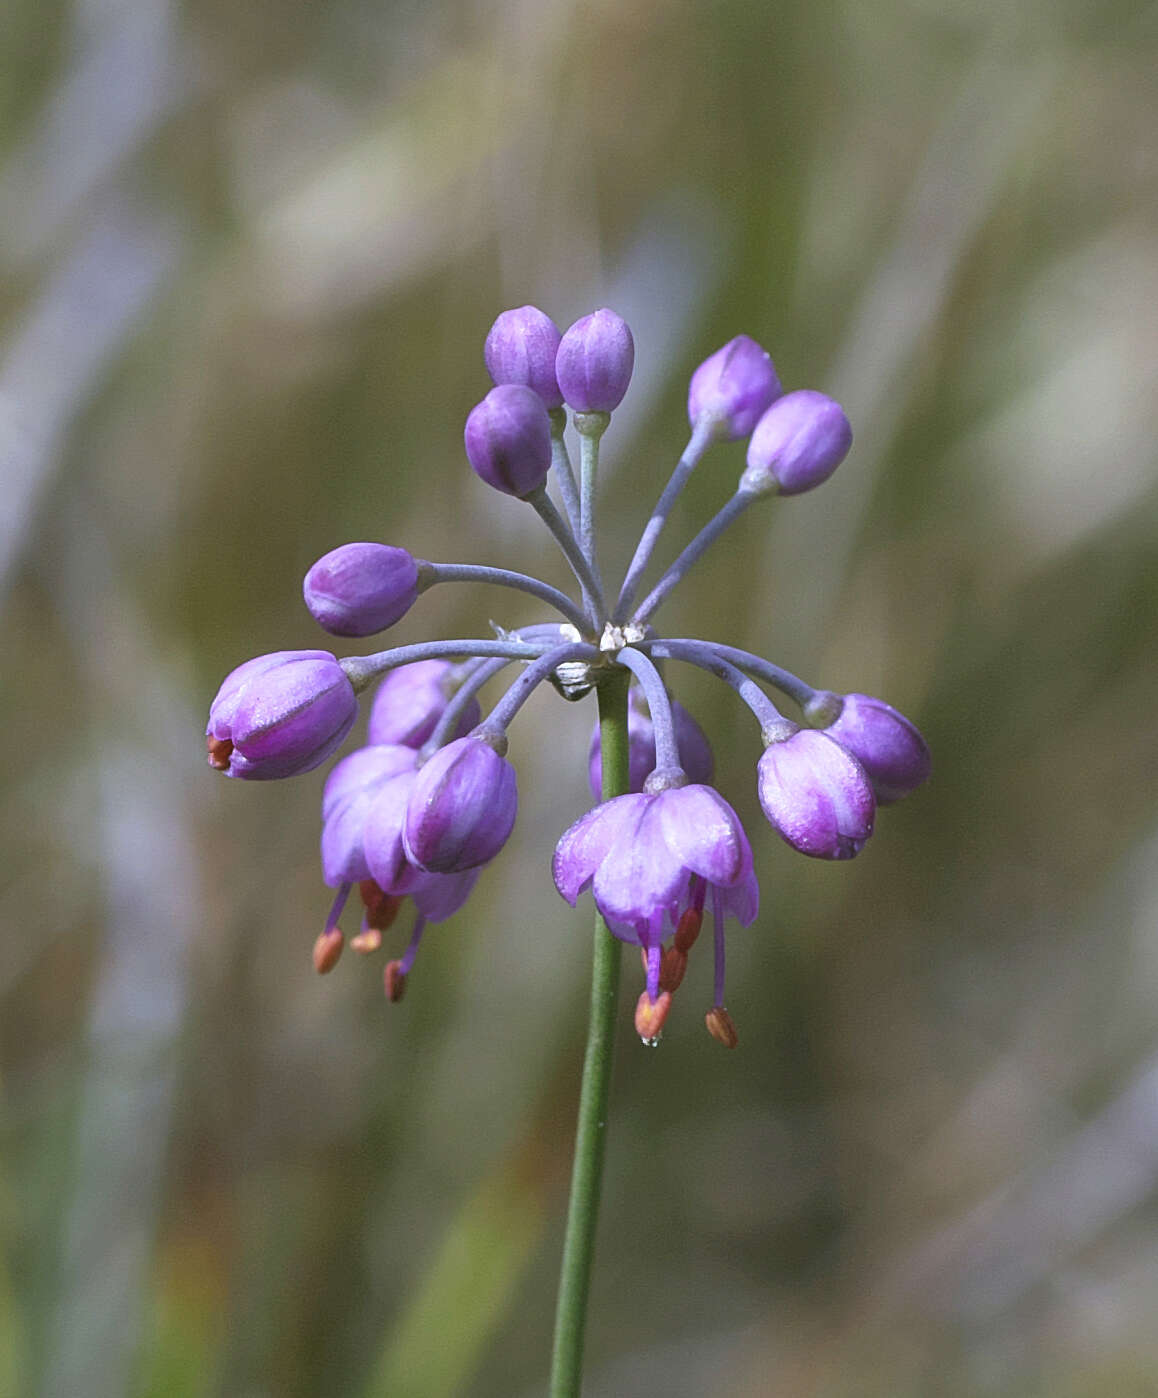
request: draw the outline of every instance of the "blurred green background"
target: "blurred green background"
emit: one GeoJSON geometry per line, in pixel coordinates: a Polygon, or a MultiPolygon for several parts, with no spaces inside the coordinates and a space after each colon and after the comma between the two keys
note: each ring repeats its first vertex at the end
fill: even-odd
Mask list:
{"type": "MultiPolygon", "coordinates": [[[[549,881],[552,841],[585,807],[584,757],[593,709],[537,696],[513,734],[523,800],[515,838],[460,916],[430,935],[403,1005],[383,1002],[379,965],[348,956],[328,980],[313,975],[309,950],[329,904],[316,859],[321,771],[279,786],[223,782],[204,766],[203,714],[224,673],[252,653],[324,643],[299,600],[304,568],[340,541],[379,537],[426,556],[565,574],[530,510],[485,490],[464,466],[460,427],[485,388],[481,341],[498,310],[532,300],[561,322],[608,303],[634,326],[638,373],[605,444],[603,562],[616,570],[685,441],[685,381],[698,360],[743,330],[771,349],[784,381],[840,397],[857,432],[853,456],[823,491],[750,513],[677,595],[663,626],[756,649],[823,686],[879,693],[919,721],[936,755],[932,784],[885,815],[861,859],[832,867],[796,857],[767,830],[754,797],[758,733],[729,691],[672,666],[676,691],[714,736],[720,785],[749,822],[765,899],[758,926],[732,933],[729,999],[742,1044],[730,1055],[707,1038],[708,958],[694,964],[660,1050],[644,1051],[630,1032],[638,970],[628,957],[586,1393],[795,1398],[1158,1395],[1158,514],[1157,11],[1153,4],[608,0],[383,5],[355,0],[7,0],[0,66],[0,580],[3,874],[0,883],[0,1396],[174,1398],[528,1398],[543,1391],[586,993],[590,905],[569,912],[549,881]]],[[[478,633],[538,615],[514,594],[438,588],[395,629],[398,641],[478,633]]],[[[713,452],[679,506],[665,558],[733,488],[743,448],[713,452]]]]}

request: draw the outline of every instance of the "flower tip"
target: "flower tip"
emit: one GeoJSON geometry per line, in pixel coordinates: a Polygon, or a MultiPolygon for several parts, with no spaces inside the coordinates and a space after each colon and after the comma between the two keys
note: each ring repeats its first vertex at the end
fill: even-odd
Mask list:
{"type": "Polygon", "coordinates": [[[731,1049],[736,1047],[738,1043],[738,1035],[734,1024],[727,1010],[722,1006],[715,1006],[705,1014],[705,1025],[710,1035],[718,1042],[731,1049]]]}
{"type": "Polygon", "coordinates": [[[384,987],[387,1000],[391,1003],[398,1003],[404,997],[407,983],[407,974],[402,968],[401,960],[392,960],[384,967],[384,987]]]}
{"type": "Polygon", "coordinates": [[[312,954],[314,967],[317,973],[321,975],[328,974],[336,965],[342,952],[344,941],[342,932],[337,928],[329,928],[320,933],[315,941],[312,954]]]}
{"type": "Polygon", "coordinates": [[[762,414],[783,393],[772,359],[754,339],[742,334],[730,341],[701,364],[693,374],[689,385],[688,406],[689,421],[695,429],[702,423],[710,427],[715,437],[725,440],[736,440],[750,435],[762,414]]]}
{"type": "Polygon", "coordinates": [[[233,751],[233,744],[230,740],[216,738],[209,734],[206,738],[208,758],[208,765],[215,770],[228,772],[230,765],[230,757],[233,751]]]}
{"type": "Polygon", "coordinates": [[[628,389],[634,366],[634,343],[630,329],[622,318],[608,308],[603,308],[575,322],[561,337],[555,365],[557,382],[567,404],[577,413],[610,413],[618,407],[628,389]]]}
{"type": "Polygon", "coordinates": [[[636,1030],[645,1045],[653,1047],[657,1045],[672,1004],[671,992],[663,990],[653,1002],[645,989],[641,994],[637,1003],[634,1020],[636,1030]]]}

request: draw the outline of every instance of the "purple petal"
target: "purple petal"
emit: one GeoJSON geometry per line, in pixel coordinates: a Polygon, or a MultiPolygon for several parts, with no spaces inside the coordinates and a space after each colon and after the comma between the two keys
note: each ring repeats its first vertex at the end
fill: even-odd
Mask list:
{"type": "Polygon", "coordinates": [[[573,906],[582,892],[593,879],[596,869],[612,847],[619,841],[623,829],[634,820],[637,809],[649,799],[640,794],[631,794],[610,799],[591,810],[565,832],[558,842],[553,859],[553,877],[559,893],[573,906]]]}

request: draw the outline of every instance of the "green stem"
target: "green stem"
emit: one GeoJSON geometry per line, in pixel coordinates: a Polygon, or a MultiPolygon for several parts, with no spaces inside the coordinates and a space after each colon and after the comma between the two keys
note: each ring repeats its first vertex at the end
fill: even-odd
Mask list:
{"type": "MultiPolygon", "coordinates": [[[[595,919],[594,950],[589,1023],[580,1097],[572,1177],[557,1304],[550,1398],[580,1398],[584,1334],[604,1161],[620,967],[620,948],[601,915],[595,919]]],[[[603,800],[628,792],[629,786],[627,718],[628,675],[611,673],[598,688],[601,736],[603,800]]]]}

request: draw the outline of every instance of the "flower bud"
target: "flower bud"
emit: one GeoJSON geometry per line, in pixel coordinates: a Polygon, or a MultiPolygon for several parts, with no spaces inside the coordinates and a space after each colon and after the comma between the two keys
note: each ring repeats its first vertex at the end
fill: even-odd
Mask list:
{"type": "MultiPolygon", "coordinates": [[[[449,682],[454,666],[450,661],[432,659],[401,666],[388,672],[380,683],[371,707],[368,729],[368,743],[373,744],[398,744],[418,749],[430,738],[451,697],[449,682]]],[[[477,700],[471,700],[464,710],[454,737],[461,737],[480,721],[481,711],[477,700]]]]}
{"type": "Polygon", "coordinates": [[[851,428],[841,406],[824,394],[811,390],[798,390],[779,398],[766,410],[754,429],[747,452],[747,467],[741,479],[740,489],[750,493],[777,493],[790,495],[804,492],[820,484],[830,476],[848,453],[852,440],[851,428]]]}
{"type": "Polygon", "coordinates": [[[342,743],[358,714],[357,698],[346,674],[332,654],[320,651],[285,651],[258,657],[233,670],[223,683],[210,709],[207,739],[210,765],[230,776],[254,780],[277,779],[305,772],[321,764],[342,743]]]}
{"type": "Polygon", "coordinates": [[[401,618],[416,601],[418,572],[416,562],[406,550],[372,542],[359,542],[342,546],[327,553],[312,566],[304,579],[303,592],[306,605],[317,622],[332,635],[362,637],[385,630],[401,618]]]}
{"type": "Polygon", "coordinates": [[[487,335],[484,354],[487,369],[495,385],[519,384],[531,388],[549,409],[561,407],[564,400],[556,379],[555,361],[562,334],[551,318],[534,306],[526,305],[519,308],[505,311],[498,316],[487,335]]]}
{"type": "Polygon", "coordinates": [[[634,344],[630,328],[614,311],[604,308],[578,320],[563,334],[556,359],[556,374],[559,387],[567,404],[576,412],[611,412],[618,406],[625,394],[631,378],[634,362],[634,344]]]}
{"type": "Polygon", "coordinates": [[[472,735],[455,741],[436,752],[419,771],[409,798],[402,834],[406,858],[420,869],[443,873],[460,872],[484,864],[498,853],[513,829],[517,807],[517,786],[514,768],[485,738],[472,735]]]}
{"type": "Polygon", "coordinates": [[[880,699],[856,693],[844,696],[841,712],[825,731],[860,762],[871,781],[878,804],[888,804],[906,795],[927,780],[931,769],[931,754],[920,732],[909,719],[880,699]]]}
{"type": "Polygon", "coordinates": [[[464,433],[465,448],[471,466],[486,483],[507,494],[524,498],[544,485],[551,463],[550,420],[544,402],[532,389],[520,384],[503,384],[491,390],[468,416],[464,433]]]}
{"type": "Polygon", "coordinates": [[[703,362],[694,372],[689,384],[688,415],[693,429],[705,418],[714,425],[716,436],[726,440],[735,440],[748,436],[765,410],[782,394],[782,388],[770,356],[750,337],[740,334],[703,362]]]}
{"type": "Polygon", "coordinates": [[[769,822],[789,845],[808,856],[835,860],[851,858],[858,853],[872,833],[876,804],[869,779],[855,758],[824,732],[804,728],[768,745],[758,766],[758,796],[769,822]]]}

